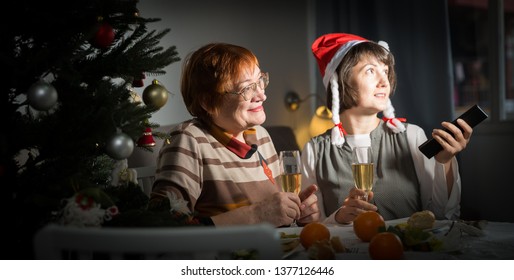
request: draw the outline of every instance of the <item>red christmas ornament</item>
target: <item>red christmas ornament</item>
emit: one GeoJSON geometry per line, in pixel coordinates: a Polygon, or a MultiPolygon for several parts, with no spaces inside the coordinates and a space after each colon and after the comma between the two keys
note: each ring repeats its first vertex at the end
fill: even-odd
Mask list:
{"type": "Polygon", "coordinates": [[[97,31],[97,32],[94,37],[93,44],[95,47],[104,49],[109,47],[113,42],[114,40],[115,34],[114,30],[110,24],[106,22],[105,22],[100,25],[100,26],[97,31]]]}
{"type": "Polygon", "coordinates": [[[137,145],[141,147],[152,147],[156,145],[156,143],[154,140],[152,133],[152,131],[150,127],[146,127],[145,131],[142,136],[138,139],[137,145]]]}
{"type": "Polygon", "coordinates": [[[134,79],[133,83],[132,84],[133,87],[142,87],[144,86],[144,82],[143,81],[146,77],[144,73],[142,73],[138,79],[134,79]]]}

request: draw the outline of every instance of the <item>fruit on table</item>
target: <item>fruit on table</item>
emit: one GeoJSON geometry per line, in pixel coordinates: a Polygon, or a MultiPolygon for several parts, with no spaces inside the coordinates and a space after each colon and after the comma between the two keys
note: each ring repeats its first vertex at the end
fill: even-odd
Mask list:
{"type": "Polygon", "coordinates": [[[435,222],[435,216],[432,211],[427,210],[423,210],[423,211],[416,212],[411,215],[408,220],[407,223],[410,228],[421,229],[419,230],[429,229],[433,227],[435,222]]]}
{"type": "Polygon", "coordinates": [[[399,237],[395,234],[391,232],[380,232],[373,237],[370,242],[368,249],[369,255],[371,259],[380,260],[398,260],[404,258],[404,250],[402,242],[399,237]]]}
{"type": "Polygon", "coordinates": [[[319,222],[313,222],[304,226],[300,234],[300,242],[305,249],[307,249],[313,244],[318,241],[326,240],[329,241],[330,239],[330,232],[326,225],[319,222]]]}
{"type": "Polygon", "coordinates": [[[353,222],[353,226],[354,232],[359,239],[365,242],[369,242],[373,237],[383,229],[385,229],[385,222],[383,218],[379,213],[372,211],[368,211],[360,214],[355,218],[353,222]]]}
{"type": "Polygon", "coordinates": [[[317,241],[312,244],[308,249],[307,251],[308,253],[309,259],[322,260],[328,260],[335,259],[335,251],[328,240],[320,240],[322,241],[317,241]]]}

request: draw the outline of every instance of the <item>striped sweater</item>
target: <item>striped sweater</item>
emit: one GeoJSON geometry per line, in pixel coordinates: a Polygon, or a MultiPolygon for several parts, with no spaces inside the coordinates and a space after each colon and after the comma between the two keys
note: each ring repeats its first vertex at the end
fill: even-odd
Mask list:
{"type": "Polygon", "coordinates": [[[240,157],[215,138],[208,127],[196,119],[192,119],[175,126],[170,132],[171,138],[169,143],[165,143],[159,153],[157,166],[156,179],[152,196],[161,196],[166,193],[166,188],[172,186],[181,190],[189,204],[189,208],[201,217],[210,217],[236,208],[254,203],[263,199],[280,190],[277,179],[279,172],[278,156],[268,133],[262,126],[255,126],[250,133],[245,134],[245,142],[250,145],[255,144],[258,152],[248,153],[248,158],[240,157]],[[260,155],[264,159],[272,173],[271,181],[267,176],[261,164],[260,155]]]}

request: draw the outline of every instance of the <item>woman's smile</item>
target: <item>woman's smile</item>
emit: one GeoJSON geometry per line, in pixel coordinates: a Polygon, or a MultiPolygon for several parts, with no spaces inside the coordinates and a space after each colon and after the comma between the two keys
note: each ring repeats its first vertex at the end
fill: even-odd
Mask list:
{"type": "Polygon", "coordinates": [[[262,109],[264,109],[262,105],[257,107],[256,107],[252,109],[248,109],[248,111],[253,112],[259,112],[264,110],[262,109]]]}

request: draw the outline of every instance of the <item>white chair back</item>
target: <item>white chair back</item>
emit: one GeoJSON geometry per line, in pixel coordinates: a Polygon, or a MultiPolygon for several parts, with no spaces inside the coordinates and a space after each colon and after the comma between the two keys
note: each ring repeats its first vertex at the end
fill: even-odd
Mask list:
{"type": "Polygon", "coordinates": [[[155,166],[142,166],[144,167],[139,167],[133,168],[137,173],[137,177],[138,185],[141,187],[143,192],[144,192],[149,198],[151,193],[153,184],[155,180],[155,176],[156,168],[155,166]]]}
{"type": "Polygon", "coordinates": [[[231,259],[244,258],[251,256],[257,259],[281,259],[281,253],[280,238],[275,228],[268,224],[261,224],[257,225],[249,225],[218,227],[197,226],[161,228],[82,228],[54,225],[48,225],[44,227],[35,235],[34,244],[36,259],[177,259],[231,259]]]}

